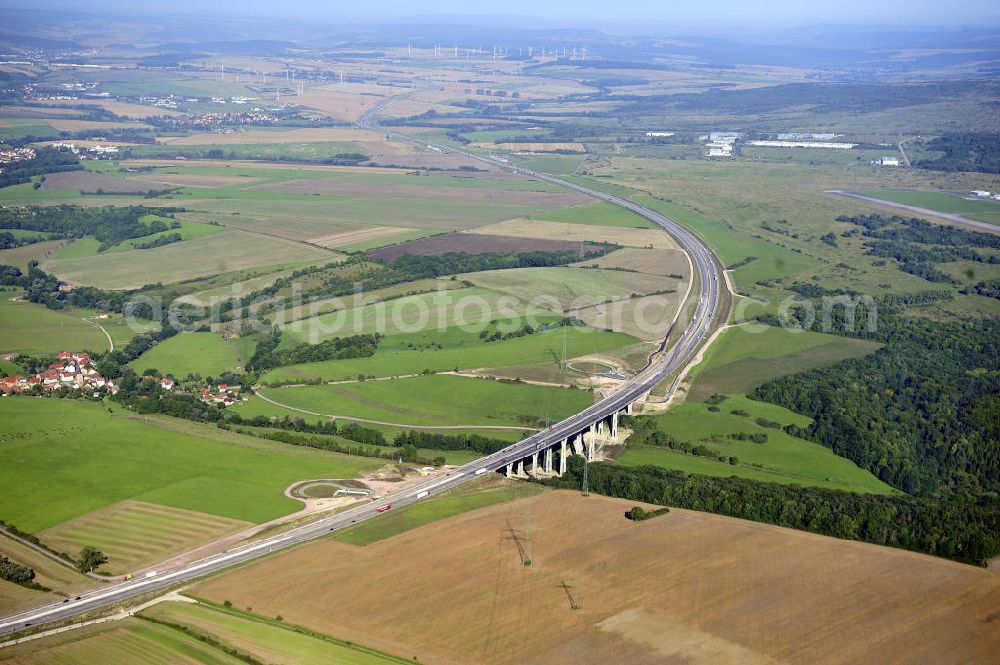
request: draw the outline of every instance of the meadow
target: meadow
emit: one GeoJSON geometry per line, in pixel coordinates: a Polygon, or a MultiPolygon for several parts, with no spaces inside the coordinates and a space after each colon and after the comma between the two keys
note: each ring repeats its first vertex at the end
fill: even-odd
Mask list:
{"type": "Polygon", "coordinates": [[[279,264],[327,259],[334,260],[337,255],[322,249],[289,240],[240,231],[230,231],[141,251],[126,251],[75,258],[50,258],[43,263],[43,268],[65,281],[75,284],[94,286],[105,289],[129,289],[157,283],[169,283],[198,277],[279,264]]]}
{"type": "Polygon", "coordinates": [[[761,384],[785,375],[833,364],[839,361],[875,352],[881,346],[874,342],[807,331],[797,331],[767,326],[757,333],[755,328],[737,326],[723,331],[717,341],[706,352],[703,362],[693,368],[690,374],[692,385],[687,394],[689,400],[703,400],[714,394],[744,393],[761,384]]]}
{"type": "Polygon", "coordinates": [[[199,374],[203,377],[213,377],[225,372],[232,372],[240,364],[240,358],[233,344],[215,333],[205,332],[182,332],[159,343],[130,364],[140,376],[151,368],[155,368],[165,375],[170,373],[176,378],[181,379],[189,375],[199,374]]]}
{"type": "Polygon", "coordinates": [[[136,618],[129,618],[122,621],[84,627],[80,629],[46,638],[38,642],[3,649],[0,653],[0,663],[15,665],[70,663],[77,665],[104,665],[108,663],[140,662],[146,665],[239,665],[245,661],[227,654],[183,632],[136,618]]]}
{"type": "Polygon", "coordinates": [[[364,546],[390,538],[404,532],[462,513],[513,500],[532,496],[546,490],[540,485],[509,480],[499,477],[490,477],[426,499],[402,509],[390,511],[376,519],[357,524],[337,533],[333,539],[353,545],[364,546]]]}
{"type": "Polygon", "coordinates": [[[586,268],[556,267],[494,270],[465,274],[463,278],[479,286],[511,295],[526,303],[536,299],[546,307],[554,311],[570,314],[577,308],[640,295],[646,295],[677,288],[677,281],[657,275],[623,271],[586,268]]]}
{"type": "Polygon", "coordinates": [[[93,585],[93,581],[79,573],[75,569],[57,562],[33,549],[10,538],[0,537],[0,555],[20,564],[31,568],[37,573],[33,581],[53,591],[49,592],[33,590],[5,581],[0,581],[0,613],[6,614],[26,605],[39,604],[47,600],[53,602],[61,599],[59,594],[75,594],[93,585]]]}
{"type": "Polygon", "coordinates": [[[547,221],[629,228],[657,228],[652,222],[637,214],[615,205],[603,201],[599,201],[564,210],[541,213],[535,218],[547,221]]]}
{"type": "Polygon", "coordinates": [[[299,382],[349,380],[361,375],[382,377],[421,373],[426,370],[445,371],[561,362],[565,351],[567,359],[586,354],[606,351],[635,343],[635,339],[626,335],[601,331],[587,327],[566,327],[507,340],[487,343],[480,340],[478,335],[465,333],[458,337],[454,346],[426,348],[428,338],[443,346],[449,342],[444,335],[401,335],[390,337],[380,343],[380,349],[373,357],[300,364],[271,370],[261,377],[262,384],[294,383],[299,382]]]}
{"type": "MultiPolygon", "coordinates": [[[[281,326],[283,331],[294,340],[313,343],[329,337],[375,332],[387,335],[403,333],[415,334],[428,330],[442,331],[459,326],[466,326],[475,333],[493,319],[509,319],[526,313],[521,303],[508,302],[508,308],[499,308],[501,300],[510,301],[510,296],[485,288],[469,287],[460,289],[442,290],[403,297],[384,302],[351,307],[295,321],[281,326]]],[[[526,314],[551,316],[551,312],[536,308],[526,314]]]]}
{"type": "Polygon", "coordinates": [[[12,301],[13,292],[0,292],[0,350],[35,354],[54,353],[65,350],[102,352],[107,350],[109,345],[106,337],[97,326],[83,320],[73,311],[57,311],[22,300],[12,301]]]}
{"type": "MultiPolygon", "coordinates": [[[[508,383],[442,374],[390,380],[369,381],[345,384],[263,389],[261,395],[288,407],[326,416],[346,416],[407,425],[480,425],[530,427],[549,421],[558,421],[592,404],[592,395],[587,391],[508,383]]],[[[243,407],[237,406],[237,412],[243,413],[243,407]]]]}
{"type": "Polygon", "coordinates": [[[388,665],[412,662],[348,641],[287,625],[272,618],[264,617],[235,609],[201,603],[163,602],[142,611],[138,616],[190,629],[195,635],[204,635],[253,658],[258,662],[293,662],[299,665],[326,665],[330,663],[349,663],[353,665],[388,665]]]}
{"type": "Polygon", "coordinates": [[[675,407],[664,415],[655,417],[656,426],[679,442],[705,446],[717,454],[738,459],[737,464],[653,446],[627,446],[616,463],[626,466],[654,465],[698,474],[724,477],[737,476],[756,480],[868,493],[889,494],[897,491],[846,459],[840,457],[824,446],[788,435],[779,427],[763,427],[754,420],[760,418],[783,425],[794,424],[804,428],[812,421],[808,418],[771,404],[751,400],[741,395],[733,395],[718,404],[719,412],[709,411],[709,404],[686,403],[675,407]],[[766,434],[768,440],[764,443],[735,440],[730,437],[735,434],[766,434]]]}
{"type": "Polygon", "coordinates": [[[37,534],[47,545],[58,551],[74,554],[87,545],[94,546],[108,556],[108,563],[99,569],[105,574],[125,574],[165,559],[195,543],[210,542],[253,526],[252,522],[227,518],[140,501],[124,500],[94,511],[42,531],[37,534]]]}
{"type": "Polygon", "coordinates": [[[126,500],[134,500],[236,520],[259,523],[297,511],[302,504],[283,496],[281,491],[296,480],[323,477],[350,478],[381,465],[375,460],[275,444],[250,437],[243,437],[207,426],[183,422],[184,432],[161,425],[157,418],[133,418],[116,413],[92,402],[14,397],[0,401],[0,483],[5,489],[0,518],[32,534],[126,500]]]}
{"type": "Polygon", "coordinates": [[[927,191],[889,190],[860,191],[861,194],[902,204],[947,213],[959,214],[974,219],[1000,224],[1000,202],[980,199],[971,199],[949,192],[927,191]]]}
{"type": "MultiPolygon", "coordinates": [[[[98,256],[107,256],[115,253],[131,251],[147,252],[151,250],[136,250],[135,245],[153,242],[162,237],[178,233],[183,241],[193,240],[226,231],[225,227],[187,222],[180,222],[180,227],[120,242],[107,248],[103,252],[99,251],[101,243],[91,236],[85,237],[75,241],[51,256],[52,260],[71,259],[98,256]]],[[[148,215],[139,220],[147,224],[154,219],[158,219],[169,225],[177,220],[148,215]]]]}

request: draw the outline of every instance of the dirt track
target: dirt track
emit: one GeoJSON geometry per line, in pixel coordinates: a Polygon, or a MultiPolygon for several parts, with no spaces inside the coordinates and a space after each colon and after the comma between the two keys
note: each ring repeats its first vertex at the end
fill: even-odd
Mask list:
{"type": "Polygon", "coordinates": [[[539,664],[670,663],[717,665],[725,663],[933,663],[990,662],[1000,650],[1000,579],[981,569],[912,553],[682,510],[642,523],[628,522],[622,514],[633,503],[570,492],[554,492],[461,515],[360,549],[334,542],[319,542],[201,583],[195,591],[221,603],[225,599],[267,615],[282,614],[286,620],[426,662],[539,664]],[[507,527],[529,531],[532,567],[523,567],[507,527]],[[562,581],[569,583],[581,609],[572,611],[562,581]]]}

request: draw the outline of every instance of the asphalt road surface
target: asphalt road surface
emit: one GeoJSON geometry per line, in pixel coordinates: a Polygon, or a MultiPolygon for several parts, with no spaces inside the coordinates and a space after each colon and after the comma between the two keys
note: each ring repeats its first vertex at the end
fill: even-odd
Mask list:
{"type": "MultiPolygon", "coordinates": [[[[9,634],[26,628],[63,620],[169,586],[194,579],[330,533],[368,519],[372,519],[389,510],[396,510],[427,497],[455,487],[479,475],[500,470],[508,463],[527,457],[586,429],[589,425],[639,399],[655,386],[683,367],[709,334],[721,299],[722,268],[704,242],[692,232],[668,217],[631,201],[562,179],[510,165],[506,160],[476,155],[447,146],[415,141],[440,152],[456,153],[517,173],[562,186],[633,211],[656,224],[674,237],[691,258],[699,279],[698,301],[690,323],[673,345],[653,355],[647,365],[613,394],[581,412],[500,451],[473,461],[388,499],[372,502],[278,535],[244,545],[146,577],[120,582],[84,593],[79,596],[0,618],[0,635],[9,634]]],[[[416,141],[411,137],[398,135],[399,140],[416,141]]],[[[669,390],[676,389],[676,380],[669,390]]],[[[360,124],[367,127],[367,119],[360,124]]]]}

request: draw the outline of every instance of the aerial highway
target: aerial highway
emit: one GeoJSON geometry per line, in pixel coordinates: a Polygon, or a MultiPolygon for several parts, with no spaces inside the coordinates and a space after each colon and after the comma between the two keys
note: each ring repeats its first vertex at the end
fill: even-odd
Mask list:
{"type": "MultiPolygon", "coordinates": [[[[170,586],[210,574],[328,534],[457,486],[487,472],[498,471],[511,462],[528,457],[586,429],[589,425],[644,397],[654,387],[678,372],[691,358],[710,333],[721,301],[722,267],[702,239],[674,220],[632,201],[579,184],[509,164],[506,160],[478,155],[446,145],[430,143],[401,135],[392,135],[400,139],[419,143],[436,151],[458,154],[516,173],[559,185],[630,210],[653,222],[675,238],[690,257],[697,275],[698,299],[690,322],[673,345],[652,355],[645,366],[610,395],[583,411],[490,455],[485,456],[399,493],[281,533],[146,576],[101,587],[73,597],[0,618],[0,636],[31,627],[61,621],[170,586]]],[[[359,125],[368,129],[368,115],[359,125]]],[[[676,388],[676,380],[667,392],[676,388]]]]}

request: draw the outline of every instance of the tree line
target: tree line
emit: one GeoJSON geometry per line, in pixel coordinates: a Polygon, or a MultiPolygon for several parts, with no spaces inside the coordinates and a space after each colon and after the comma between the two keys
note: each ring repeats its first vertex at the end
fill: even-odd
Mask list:
{"type": "MultiPolygon", "coordinates": [[[[648,503],[708,512],[798,529],[836,537],[902,548],[980,565],[1000,551],[1000,498],[985,495],[975,500],[962,501],[900,495],[889,496],[854,493],[757,481],[734,477],[724,478],[697,475],[650,466],[624,468],[605,463],[591,463],[587,469],[589,489],[600,494],[648,503]]],[[[569,459],[568,472],[563,477],[546,480],[545,484],[568,489],[580,488],[583,475],[583,460],[575,455],[569,459]]]]}

